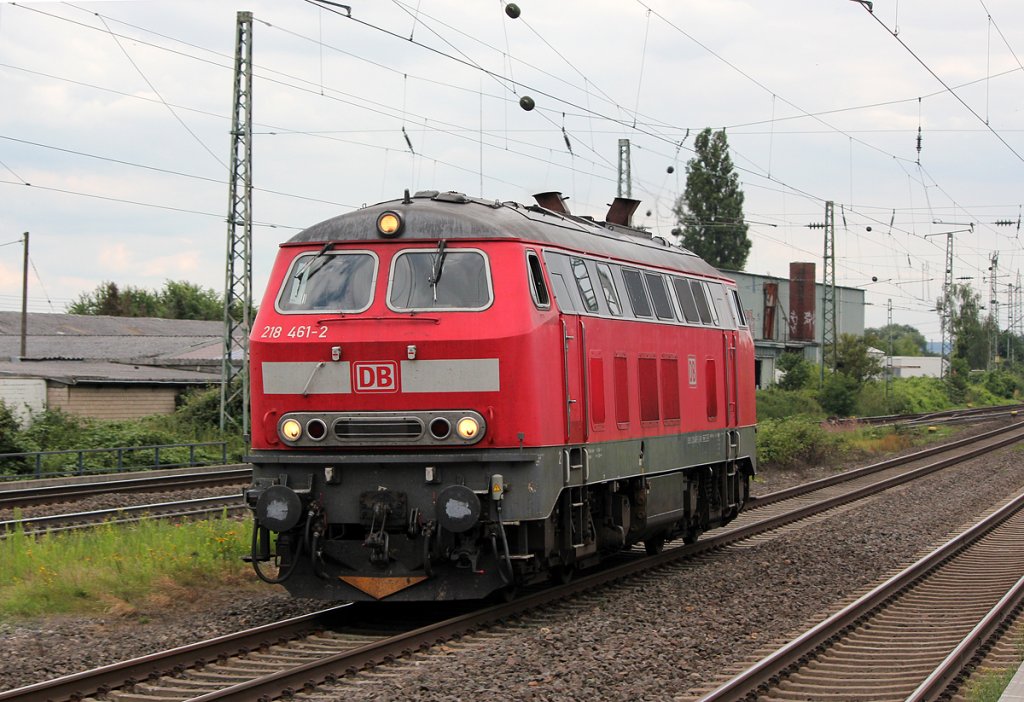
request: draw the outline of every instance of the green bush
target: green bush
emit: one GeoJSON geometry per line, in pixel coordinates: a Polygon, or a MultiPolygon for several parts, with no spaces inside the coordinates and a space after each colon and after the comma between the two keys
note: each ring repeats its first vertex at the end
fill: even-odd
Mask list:
{"type": "Polygon", "coordinates": [[[1005,370],[996,370],[987,372],[983,376],[982,384],[991,394],[1001,399],[1010,400],[1019,398],[1024,392],[1024,382],[1021,377],[1005,370]]]}
{"type": "Polygon", "coordinates": [[[791,417],[800,415],[823,418],[825,414],[818,402],[810,391],[802,390],[787,390],[773,387],[756,392],[757,414],[758,420],[791,417]]]}
{"type": "Polygon", "coordinates": [[[761,421],[758,429],[757,446],[758,465],[763,469],[789,469],[830,462],[836,459],[846,449],[846,437],[842,434],[830,432],[823,428],[819,422],[805,418],[773,419],[761,421]]]}
{"type": "Polygon", "coordinates": [[[891,398],[887,397],[884,382],[868,382],[863,385],[856,394],[854,412],[856,416],[861,417],[881,416],[893,414],[891,398]]]}
{"type": "Polygon", "coordinates": [[[79,448],[86,439],[88,421],[85,419],[58,409],[53,409],[33,414],[28,425],[21,432],[23,451],[43,451],[73,449],[79,448]]]}
{"type": "Polygon", "coordinates": [[[855,407],[859,385],[856,379],[839,372],[834,372],[826,377],[818,396],[819,401],[823,409],[831,416],[845,417],[851,415],[855,407]]]}
{"type": "MultiPolygon", "coordinates": [[[[246,451],[245,439],[236,433],[222,435],[219,429],[219,388],[193,393],[174,414],[146,417],[135,420],[110,421],[84,418],[56,409],[33,414],[26,428],[21,428],[0,402],[0,453],[67,451],[87,451],[82,458],[81,469],[94,472],[148,467],[154,465],[187,465],[192,458],[205,463],[218,463],[222,458],[221,446],[200,447],[191,452],[188,446],[160,449],[143,449],[122,451],[120,458],[115,451],[87,452],[91,449],[106,449],[228,441],[227,460],[239,462],[246,451]]],[[[40,472],[53,473],[79,468],[77,454],[42,456],[38,465],[40,472]]],[[[21,459],[7,459],[0,463],[0,474],[26,474],[36,472],[36,461],[21,459]]]]}
{"type": "Polygon", "coordinates": [[[950,408],[950,402],[944,382],[938,378],[916,377],[912,378],[899,378],[893,379],[891,389],[891,406],[893,414],[921,413],[939,411],[950,408]]]}
{"type": "Polygon", "coordinates": [[[999,405],[1005,403],[1006,399],[994,394],[983,384],[968,385],[965,396],[965,401],[972,406],[990,406],[999,405]]]}

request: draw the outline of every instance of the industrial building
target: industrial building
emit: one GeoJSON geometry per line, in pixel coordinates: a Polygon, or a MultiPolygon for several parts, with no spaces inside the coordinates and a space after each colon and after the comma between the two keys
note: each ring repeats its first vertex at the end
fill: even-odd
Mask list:
{"type": "MultiPolygon", "coordinates": [[[[786,278],[725,270],[721,272],[736,281],[739,293],[755,341],[755,376],[758,388],[768,387],[776,382],[776,359],[785,352],[802,352],[810,362],[821,363],[825,291],[824,285],[815,281],[816,264],[812,262],[795,262],[790,264],[790,276],[786,278]]],[[[835,312],[835,337],[845,334],[863,335],[865,328],[865,291],[857,288],[836,286],[834,290],[835,312]]]]}

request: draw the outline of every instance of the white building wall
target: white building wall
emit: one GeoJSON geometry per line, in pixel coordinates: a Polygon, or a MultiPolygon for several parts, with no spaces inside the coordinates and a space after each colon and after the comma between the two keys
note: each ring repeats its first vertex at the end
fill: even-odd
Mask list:
{"type": "Polygon", "coordinates": [[[46,380],[37,378],[0,378],[0,399],[13,413],[23,426],[28,421],[32,413],[40,413],[46,409],[47,395],[46,380]]]}

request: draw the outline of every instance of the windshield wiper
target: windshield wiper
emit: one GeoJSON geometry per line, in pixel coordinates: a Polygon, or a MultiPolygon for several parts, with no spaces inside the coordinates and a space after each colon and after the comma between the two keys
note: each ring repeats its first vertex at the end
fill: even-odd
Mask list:
{"type": "Polygon", "coordinates": [[[434,301],[436,304],[437,298],[437,285],[441,278],[444,263],[446,256],[446,240],[440,239],[432,261],[431,272],[428,281],[432,288],[434,301]]]}
{"type": "Polygon", "coordinates": [[[334,243],[330,242],[321,247],[323,248],[295,273],[294,278],[301,279],[304,274],[307,282],[315,273],[321,269],[326,262],[326,254],[333,248],[334,243]]]}

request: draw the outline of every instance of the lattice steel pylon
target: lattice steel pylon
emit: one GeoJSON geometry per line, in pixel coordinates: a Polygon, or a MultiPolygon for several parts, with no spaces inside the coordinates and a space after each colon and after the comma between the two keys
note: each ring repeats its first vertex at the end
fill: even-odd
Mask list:
{"type": "Polygon", "coordinates": [[[252,12],[240,11],[237,15],[236,46],[234,78],[234,104],[231,139],[225,292],[223,353],[221,383],[220,427],[222,431],[237,428],[246,437],[249,432],[249,401],[248,364],[252,301],[252,263],[251,259],[252,209],[252,12]]]}
{"type": "Polygon", "coordinates": [[[630,143],[630,139],[618,139],[618,174],[617,197],[631,198],[631,164],[630,143]]]}
{"type": "Polygon", "coordinates": [[[942,377],[949,381],[952,377],[952,350],[955,343],[954,321],[953,317],[955,312],[953,297],[954,288],[953,275],[953,236],[954,232],[947,232],[946,257],[944,281],[943,287],[944,293],[944,301],[942,313],[942,377]]]}
{"type": "Polygon", "coordinates": [[[829,364],[831,370],[836,371],[838,352],[837,346],[835,284],[835,244],[834,205],[833,201],[826,201],[824,229],[823,276],[822,345],[822,360],[821,375],[823,383],[826,362],[825,355],[827,349],[831,346],[831,356],[829,364]]]}
{"type": "Polygon", "coordinates": [[[989,370],[998,362],[999,358],[998,345],[1000,333],[1000,313],[998,295],[998,252],[993,252],[990,257],[990,293],[989,302],[990,316],[992,323],[989,356],[989,370]]]}

